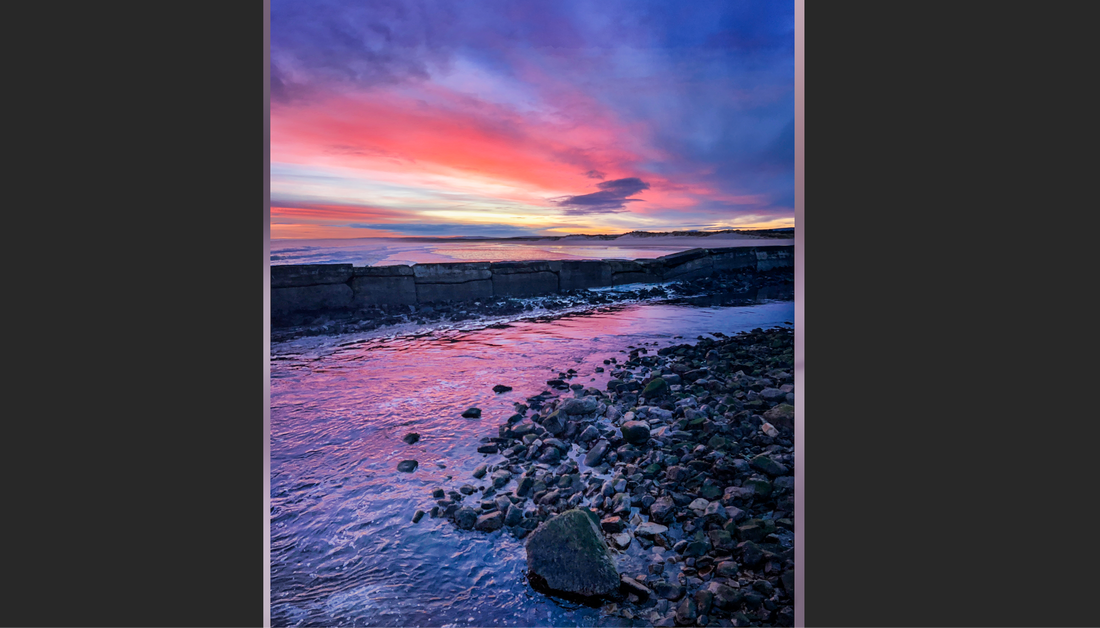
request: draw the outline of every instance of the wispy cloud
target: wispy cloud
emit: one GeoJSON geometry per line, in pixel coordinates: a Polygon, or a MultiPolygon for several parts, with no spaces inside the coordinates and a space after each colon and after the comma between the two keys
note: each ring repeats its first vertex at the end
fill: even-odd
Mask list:
{"type": "Polygon", "coordinates": [[[610,0],[471,0],[458,4],[445,0],[271,0],[272,113],[272,190],[317,205],[287,209],[303,220],[326,220],[325,229],[362,235],[347,224],[417,224],[416,219],[468,221],[467,217],[428,216],[445,204],[462,204],[493,224],[526,228],[525,216],[572,218],[578,229],[674,229],[683,224],[742,224],[744,220],[793,218],[794,2],[702,2],[610,0]],[[340,181],[305,180],[287,175],[296,167],[342,173],[340,181]],[[372,206],[364,216],[351,219],[356,210],[340,208],[353,199],[372,206]]]}

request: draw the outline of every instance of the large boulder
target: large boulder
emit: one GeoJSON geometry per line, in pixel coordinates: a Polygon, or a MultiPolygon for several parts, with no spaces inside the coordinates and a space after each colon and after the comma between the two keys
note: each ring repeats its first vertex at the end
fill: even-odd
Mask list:
{"type": "Polygon", "coordinates": [[[573,509],[547,520],[531,533],[526,543],[527,562],[531,581],[555,592],[587,597],[595,597],[611,595],[618,591],[620,586],[620,577],[595,519],[579,509],[573,509]]]}

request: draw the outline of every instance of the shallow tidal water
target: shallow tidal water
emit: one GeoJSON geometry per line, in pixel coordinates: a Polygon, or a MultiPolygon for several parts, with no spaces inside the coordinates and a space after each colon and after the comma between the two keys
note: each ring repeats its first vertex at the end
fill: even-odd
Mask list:
{"type": "MultiPolygon", "coordinates": [[[[363,334],[325,338],[311,337],[271,345],[271,622],[277,626],[597,626],[602,611],[537,593],[526,580],[524,544],[503,530],[490,533],[460,530],[446,520],[425,516],[416,524],[411,522],[415,510],[431,511],[433,488],[453,490],[464,484],[488,485],[470,475],[478,464],[504,462],[504,456],[477,454],[480,438],[497,435],[497,427],[514,413],[513,405],[548,389],[545,381],[572,367],[579,374],[569,382],[605,388],[610,369],[602,361],[612,357],[625,362],[630,346],[654,349],[672,344],[691,343],[712,332],[731,334],[759,327],[792,326],[795,305],[789,300],[730,307],[659,304],[634,304],[546,320],[513,321],[475,330],[444,329],[396,338],[365,338],[363,334]],[[396,471],[398,461],[415,458],[420,466],[411,474],[396,471]],[[460,414],[471,405],[483,409],[481,419],[465,419],[460,414]],[[401,438],[410,431],[420,433],[420,441],[408,446],[401,438]],[[514,389],[498,395],[491,390],[498,383],[514,389]]],[[[642,551],[636,544],[615,555],[620,571],[633,576],[642,551]]],[[[477,505],[478,492],[463,502],[477,505]]],[[[515,488],[515,479],[502,490],[515,488]]]]}

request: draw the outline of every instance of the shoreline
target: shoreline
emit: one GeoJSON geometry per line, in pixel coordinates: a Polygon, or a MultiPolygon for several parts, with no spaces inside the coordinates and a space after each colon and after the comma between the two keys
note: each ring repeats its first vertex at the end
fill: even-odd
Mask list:
{"type": "Polygon", "coordinates": [[[759,240],[774,239],[794,239],[794,228],[779,229],[699,231],[646,232],[636,231],[619,234],[568,234],[560,236],[522,236],[500,237],[456,236],[449,237],[435,236],[372,236],[353,238],[274,238],[272,242],[335,241],[389,240],[394,241],[438,243],[469,242],[534,243],[608,242],[623,239],[631,241],[655,238],[696,239],[710,238],[714,240],[727,239],[759,240]]]}
{"type": "MultiPolygon", "coordinates": [[[[587,600],[592,605],[602,605],[601,625],[793,625],[793,331],[775,327],[661,348],[633,347],[625,363],[617,355],[603,361],[611,376],[605,391],[569,382],[575,375],[567,370],[547,382],[548,389],[514,405],[516,412],[499,425],[497,435],[483,438],[478,449],[487,459],[469,478],[455,478],[448,490],[438,486],[433,492],[434,505],[414,516],[414,523],[425,515],[445,518],[458,528],[490,533],[499,530],[522,540],[567,511],[579,509],[598,521],[603,542],[620,565],[621,587],[615,594],[587,600]]],[[[550,594],[570,600],[567,590],[550,594]]]]}
{"type": "Polygon", "coordinates": [[[763,271],[720,271],[703,278],[678,280],[660,284],[636,284],[608,289],[592,288],[572,290],[552,295],[521,298],[492,298],[470,299],[419,305],[402,305],[398,304],[367,306],[354,313],[331,312],[319,315],[312,314],[272,319],[271,342],[276,343],[309,336],[326,336],[370,332],[411,325],[426,326],[467,322],[484,322],[511,317],[551,317],[618,305],[637,303],[671,303],[710,298],[717,300],[754,299],[761,293],[793,296],[793,271],[789,267],[763,271]]]}

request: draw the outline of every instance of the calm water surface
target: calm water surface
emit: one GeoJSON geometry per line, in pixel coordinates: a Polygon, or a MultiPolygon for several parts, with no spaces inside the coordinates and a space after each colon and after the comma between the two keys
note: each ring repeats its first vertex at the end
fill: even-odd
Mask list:
{"type": "MultiPolygon", "coordinates": [[[[578,371],[576,382],[603,388],[610,374],[593,372],[609,356],[625,361],[629,346],[662,346],[692,341],[711,332],[729,333],[790,324],[795,313],[791,300],[738,307],[705,307],[663,304],[638,305],[539,322],[520,321],[474,331],[440,330],[417,337],[364,339],[363,335],[304,339],[272,345],[271,392],[271,497],[272,623],[277,626],[592,626],[599,620],[600,609],[580,607],[536,593],[526,581],[524,543],[501,530],[490,534],[459,530],[443,519],[423,518],[417,525],[410,522],[416,509],[431,510],[433,488],[453,490],[466,483],[483,485],[470,475],[477,464],[504,462],[504,456],[477,454],[480,437],[496,436],[497,426],[514,412],[513,404],[548,389],[545,382],[570,367],[578,371]],[[420,461],[415,473],[397,473],[396,464],[407,457],[420,461]],[[483,408],[481,420],[463,419],[460,413],[471,405],[483,408]],[[407,446],[401,438],[411,430],[420,433],[420,442],[407,446]],[[496,383],[514,387],[499,396],[491,391],[496,383]]],[[[616,557],[621,571],[641,574],[642,550],[635,544],[616,557]]],[[[465,500],[476,505],[478,492],[465,500]]],[[[514,490],[515,480],[502,490],[514,490]]]]}
{"type": "Polygon", "coordinates": [[[424,242],[404,240],[399,238],[362,238],[337,240],[273,240],[270,244],[270,260],[272,265],[350,263],[357,266],[452,262],[551,260],[608,259],[649,259],[697,247],[793,245],[794,240],[696,238],[617,241],[578,242],[542,241],[516,242],[482,241],[450,241],[424,242]]]}

